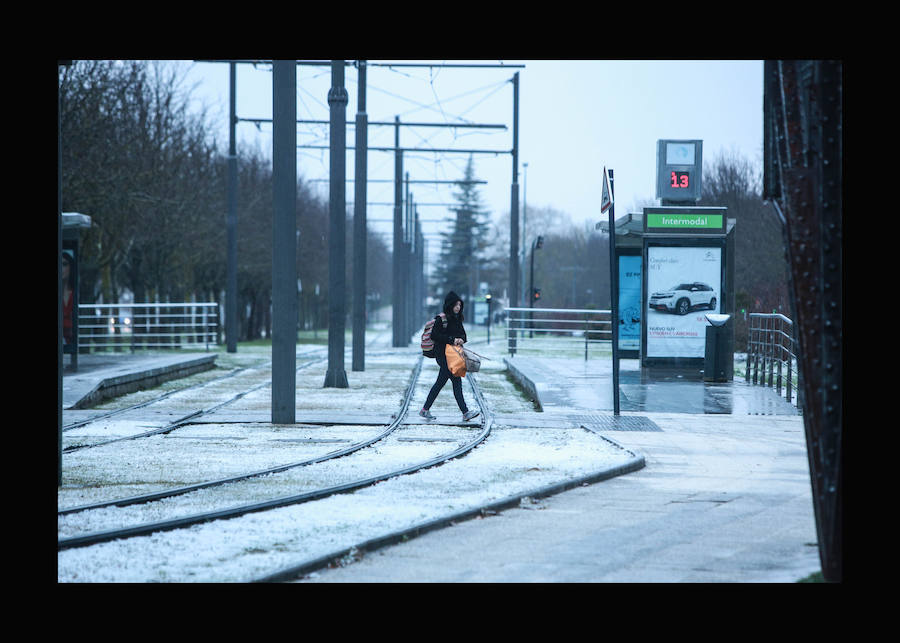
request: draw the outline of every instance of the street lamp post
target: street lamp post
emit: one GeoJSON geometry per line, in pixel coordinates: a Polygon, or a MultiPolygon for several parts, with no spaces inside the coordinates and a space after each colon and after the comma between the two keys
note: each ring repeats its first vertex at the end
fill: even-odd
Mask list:
{"type": "Polygon", "coordinates": [[[487,302],[488,306],[487,329],[487,344],[490,345],[490,331],[492,319],[492,295],[489,293],[485,295],[487,302]]]}
{"type": "MultiPolygon", "coordinates": [[[[523,203],[522,235],[522,250],[524,254],[524,247],[526,246],[527,236],[527,174],[528,162],[523,163],[524,171],[523,203]]],[[[520,263],[522,266],[522,288],[523,296],[525,296],[524,277],[524,256],[523,259],[520,263]]]]}

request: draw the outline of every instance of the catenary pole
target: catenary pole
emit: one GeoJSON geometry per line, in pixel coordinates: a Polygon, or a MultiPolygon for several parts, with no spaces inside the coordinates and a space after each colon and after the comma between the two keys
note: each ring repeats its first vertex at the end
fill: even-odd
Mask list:
{"type": "Polygon", "coordinates": [[[238,307],[237,298],[237,227],[236,201],[237,187],[236,126],[236,66],[235,62],[229,62],[229,139],[227,199],[228,203],[226,228],[227,232],[227,265],[225,329],[227,352],[236,354],[238,329],[237,316],[238,307]]]}
{"type": "MultiPolygon", "coordinates": [[[[518,128],[519,84],[519,72],[515,72],[512,80],[514,89],[513,114],[512,180],[511,193],[510,224],[509,290],[508,301],[511,306],[515,306],[519,299],[519,219],[518,196],[518,128]]],[[[515,355],[516,342],[514,329],[510,329],[509,342],[509,352],[515,355]]]]}
{"type": "Polygon", "coordinates": [[[410,289],[411,276],[410,265],[410,252],[411,248],[410,237],[410,224],[412,195],[409,190],[409,172],[405,173],[404,229],[403,240],[403,269],[401,273],[403,298],[402,301],[402,318],[403,322],[402,329],[402,339],[406,346],[407,340],[411,333],[410,328],[410,308],[411,304],[410,289]]]}
{"type": "Polygon", "coordinates": [[[295,423],[297,310],[296,285],[296,156],[296,63],[292,60],[281,60],[273,62],[273,252],[272,275],[272,422],[276,424],[291,424],[295,423]]]}
{"type": "Polygon", "coordinates": [[[402,225],[402,153],[399,140],[400,125],[399,116],[395,116],[395,161],[393,231],[392,266],[392,347],[406,346],[401,341],[402,329],[401,303],[402,297],[401,285],[402,225]]]}
{"type": "Polygon", "coordinates": [[[416,275],[417,237],[417,204],[411,195],[411,207],[409,223],[410,227],[409,237],[410,239],[410,292],[409,333],[414,336],[417,328],[422,322],[419,321],[420,311],[421,306],[417,296],[418,280],[416,275]]]}
{"type": "Polygon", "coordinates": [[[344,60],[333,60],[331,68],[332,86],[328,94],[331,119],[329,140],[331,145],[330,158],[330,216],[329,239],[329,307],[328,364],[324,387],[349,388],[344,363],[345,297],[345,225],[346,197],[345,193],[346,111],[348,95],[344,85],[344,60]]]}
{"type": "Polygon", "coordinates": [[[366,210],[367,188],[367,149],[366,76],[366,61],[361,59],[358,63],[358,102],[356,119],[354,225],[353,249],[354,253],[353,268],[353,300],[352,371],[365,371],[366,292],[367,232],[367,214],[366,210]]]}

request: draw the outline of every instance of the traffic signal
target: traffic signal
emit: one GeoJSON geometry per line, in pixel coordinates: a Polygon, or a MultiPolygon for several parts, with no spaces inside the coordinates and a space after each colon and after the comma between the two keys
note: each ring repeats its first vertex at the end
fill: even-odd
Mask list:
{"type": "Polygon", "coordinates": [[[533,288],[533,300],[536,301],[540,300],[541,296],[541,289],[537,288],[533,288]]]}
{"type": "Polygon", "coordinates": [[[535,248],[537,249],[541,249],[543,244],[543,236],[538,236],[536,242],[535,248]]]}

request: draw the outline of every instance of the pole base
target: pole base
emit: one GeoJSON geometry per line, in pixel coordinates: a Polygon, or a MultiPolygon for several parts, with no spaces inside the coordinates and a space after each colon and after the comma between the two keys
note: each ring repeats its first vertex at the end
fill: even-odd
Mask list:
{"type": "Polygon", "coordinates": [[[349,386],[345,369],[328,369],[326,373],[324,388],[349,388],[349,386]]]}

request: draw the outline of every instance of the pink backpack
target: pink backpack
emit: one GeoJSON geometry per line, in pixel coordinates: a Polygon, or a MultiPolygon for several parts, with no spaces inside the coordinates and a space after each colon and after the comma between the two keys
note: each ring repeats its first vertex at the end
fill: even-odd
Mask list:
{"type": "MultiPolygon", "coordinates": [[[[431,318],[425,325],[421,338],[421,347],[424,357],[435,358],[434,347],[434,341],[431,337],[431,334],[435,320],[435,318],[431,318]]],[[[444,313],[440,313],[443,322],[446,326],[446,316],[444,313]]]]}

